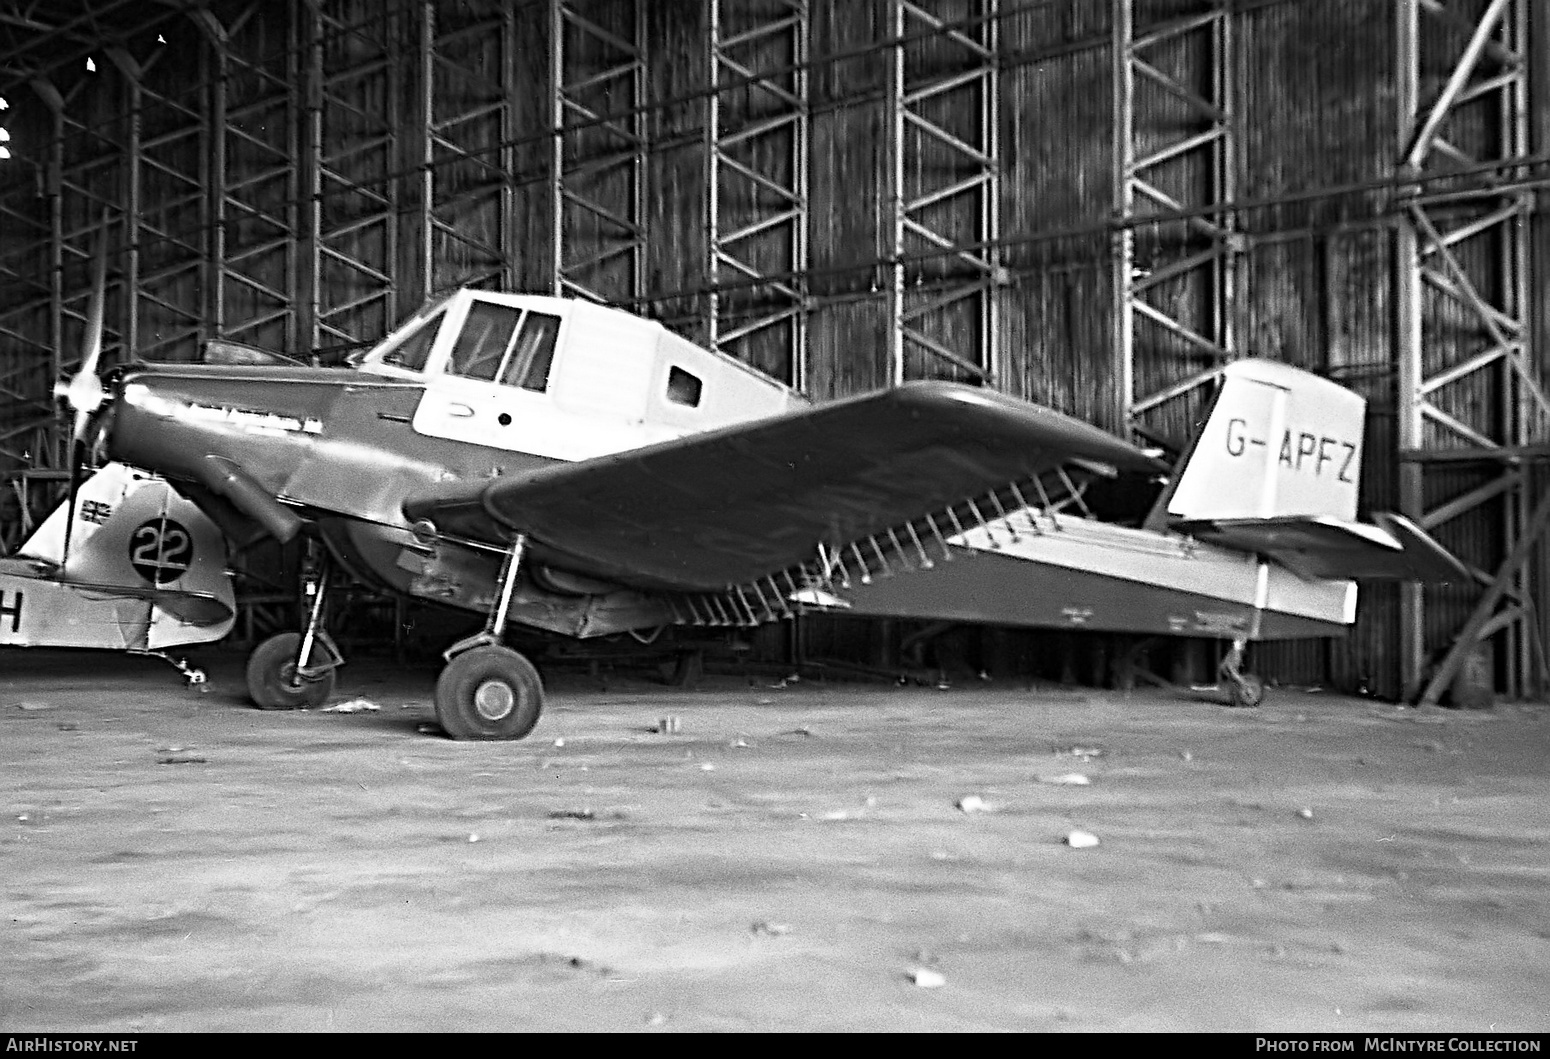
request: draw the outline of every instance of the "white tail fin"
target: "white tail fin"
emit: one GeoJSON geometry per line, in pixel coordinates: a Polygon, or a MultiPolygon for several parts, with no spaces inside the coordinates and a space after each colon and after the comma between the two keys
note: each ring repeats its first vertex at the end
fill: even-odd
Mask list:
{"type": "Polygon", "coordinates": [[[1366,400],[1341,386],[1287,365],[1260,360],[1241,360],[1224,367],[1222,383],[1207,420],[1165,501],[1168,521],[1277,518],[1288,516],[1323,516],[1349,522],[1356,517],[1366,400]]]}
{"type": "Polygon", "coordinates": [[[230,577],[226,574],[226,545],[217,527],[192,503],[175,492],[167,482],[117,463],[109,463],[81,483],[74,507],[68,560],[64,554],[66,525],[72,514],[69,503],[60,503],[17,552],[18,557],[41,561],[54,568],[47,578],[111,596],[120,588],[126,597],[149,600],[154,606],[148,629],[148,647],[215,639],[229,630],[235,607],[230,577]]]}

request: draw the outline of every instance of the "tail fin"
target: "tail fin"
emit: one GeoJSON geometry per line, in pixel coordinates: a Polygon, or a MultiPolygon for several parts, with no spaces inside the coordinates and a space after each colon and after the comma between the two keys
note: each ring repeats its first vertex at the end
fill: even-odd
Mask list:
{"type": "Polygon", "coordinates": [[[1181,465],[1181,471],[1158,503],[1167,523],[1302,516],[1354,520],[1357,509],[1366,400],[1341,386],[1290,366],[1262,360],[1243,360],[1228,364],[1207,421],[1181,465]]]}
{"type": "Polygon", "coordinates": [[[1268,557],[1309,579],[1468,581],[1470,571],[1419,527],[1396,515],[1379,515],[1380,526],[1356,522],[1366,401],[1342,386],[1287,365],[1245,359],[1228,365],[1205,425],[1147,522],[1155,527],[1170,526],[1219,545],[1268,557]]]}
{"type": "Polygon", "coordinates": [[[71,505],[62,502],[17,551],[17,556],[51,567],[48,578],[107,596],[145,599],[155,606],[148,632],[149,646],[216,639],[229,629],[235,609],[231,581],[226,572],[226,546],[218,529],[201,511],[162,480],[117,463],[109,463],[80,485],[74,506],[68,559],[64,553],[67,525],[72,516],[71,505]]]}

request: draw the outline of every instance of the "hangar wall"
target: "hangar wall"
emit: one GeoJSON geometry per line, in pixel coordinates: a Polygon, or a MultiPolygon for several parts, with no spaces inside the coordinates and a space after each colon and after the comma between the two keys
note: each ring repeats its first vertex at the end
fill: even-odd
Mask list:
{"type": "MultiPolygon", "coordinates": [[[[1440,9],[1417,0],[270,0],[144,7],[98,0],[93,30],[0,38],[0,87],[12,149],[0,182],[0,473],[66,465],[49,388],[79,354],[92,246],[104,226],[114,257],[106,357],[188,358],[216,335],[305,354],[371,341],[433,291],[465,282],[558,291],[632,307],[826,398],[920,376],[979,381],[1176,449],[1185,442],[1208,394],[1200,380],[1224,357],[1264,355],[1326,372],[1371,401],[1364,507],[1409,511],[1487,575],[1537,539],[1536,450],[1546,425],[1534,334],[1545,326],[1536,275],[1546,239],[1536,198],[1548,137],[1533,124],[1547,34],[1524,0],[1472,0],[1440,9]]],[[[1255,666],[1267,676],[1399,693],[1476,613],[1480,589],[1369,590],[1350,640],[1262,648],[1255,666]]],[[[1505,578],[1495,633],[1502,688],[1515,693],[1540,685],[1546,558],[1542,547],[1505,578]]]]}

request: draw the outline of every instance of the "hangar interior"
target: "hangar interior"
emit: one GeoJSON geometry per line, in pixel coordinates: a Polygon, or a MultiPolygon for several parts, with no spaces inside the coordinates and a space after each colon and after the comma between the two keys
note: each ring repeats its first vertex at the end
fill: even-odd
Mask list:
{"type": "MultiPolygon", "coordinates": [[[[1547,224],[1540,203],[1550,155],[1550,14],[1527,0],[165,0],[21,0],[0,5],[0,522],[8,549],[69,477],[69,430],[52,388],[80,360],[95,244],[104,232],[111,253],[104,362],[194,359],[216,337],[329,361],[378,338],[435,292],[469,284],[587,297],[645,315],[822,399],[928,377],[994,386],[1177,454],[1202,414],[1217,365],[1248,354],[1292,363],[1343,383],[1369,400],[1362,510],[1405,512],[1478,572],[1478,585],[1366,589],[1349,639],[1255,647],[1252,664],[1266,678],[1402,697],[1483,641],[1498,690],[1514,697],[1544,691],[1549,560],[1545,373],[1547,224]]],[[[908,634],[898,627],[806,620],[803,650],[871,657],[908,634]]],[[[1053,633],[996,631],[985,649],[1014,668],[1051,652],[1053,633]]]]}

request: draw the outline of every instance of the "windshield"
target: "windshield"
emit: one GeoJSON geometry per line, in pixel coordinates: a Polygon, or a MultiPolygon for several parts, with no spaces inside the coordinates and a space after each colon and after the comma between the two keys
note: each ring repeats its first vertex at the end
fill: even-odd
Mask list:
{"type": "Polygon", "coordinates": [[[445,298],[424,310],[362,359],[362,365],[382,365],[413,372],[423,372],[445,313],[445,298]]]}

